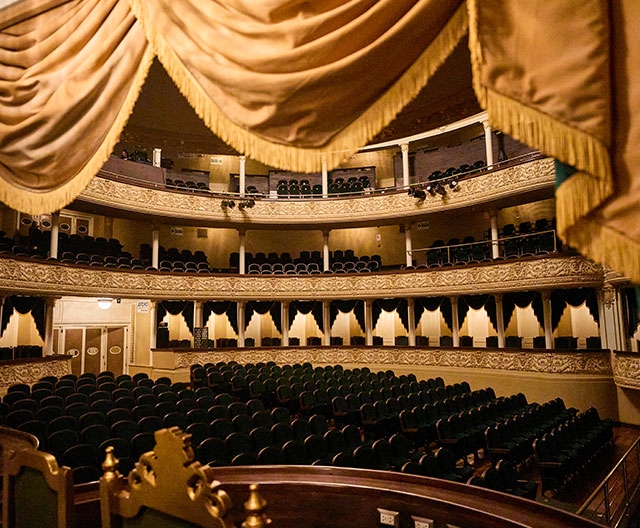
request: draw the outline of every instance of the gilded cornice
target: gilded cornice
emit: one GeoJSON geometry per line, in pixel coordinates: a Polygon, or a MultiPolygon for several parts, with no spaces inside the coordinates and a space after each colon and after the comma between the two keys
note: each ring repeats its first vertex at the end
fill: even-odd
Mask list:
{"type": "Polygon", "coordinates": [[[201,225],[252,226],[297,225],[308,226],[311,218],[314,224],[340,225],[390,221],[420,216],[431,213],[476,205],[523,193],[553,187],[555,176],[553,160],[548,158],[530,162],[463,180],[454,191],[449,192],[445,197],[429,197],[420,203],[405,192],[378,193],[351,198],[304,200],[257,200],[253,209],[222,209],[221,201],[230,197],[184,192],[171,192],[157,188],[147,188],[106,178],[94,178],[80,196],[79,201],[141,214],[186,221],[201,225]]]}
{"type": "Polygon", "coordinates": [[[612,376],[609,352],[562,352],[557,350],[548,352],[527,350],[515,351],[504,350],[494,351],[483,349],[430,349],[407,347],[279,347],[271,348],[259,347],[244,350],[238,349],[225,350],[221,352],[209,351],[177,352],[177,368],[189,368],[191,364],[234,360],[243,363],[250,363],[274,361],[278,364],[291,364],[307,362],[314,364],[398,365],[479,369],[533,373],[591,375],[612,376]]]}
{"type": "Polygon", "coordinates": [[[218,299],[249,300],[272,299],[278,300],[353,299],[447,295],[452,296],[473,293],[491,293],[602,285],[602,267],[580,256],[539,258],[502,261],[496,264],[452,267],[439,270],[418,270],[364,274],[308,275],[205,275],[115,270],[93,267],[68,266],[41,260],[20,260],[0,256],[0,291],[44,295],[100,296],[151,299],[180,299],[201,300],[218,299]]]}
{"type": "Polygon", "coordinates": [[[640,389],[640,354],[622,353],[614,352],[613,357],[613,374],[616,385],[623,387],[635,389],[640,389]]]}

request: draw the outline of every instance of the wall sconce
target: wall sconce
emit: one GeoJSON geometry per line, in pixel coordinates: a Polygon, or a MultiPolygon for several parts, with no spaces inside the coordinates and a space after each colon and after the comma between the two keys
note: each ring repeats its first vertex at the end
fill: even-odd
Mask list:
{"type": "Polygon", "coordinates": [[[98,298],[97,300],[98,306],[100,309],[105,310],[109,309],[112,305],[113,299],[109,298],[98,298]]]}

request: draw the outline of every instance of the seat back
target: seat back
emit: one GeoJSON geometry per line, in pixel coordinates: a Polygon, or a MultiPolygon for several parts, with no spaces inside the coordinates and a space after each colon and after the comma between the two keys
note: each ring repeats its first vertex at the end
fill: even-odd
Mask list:
{"type": "Polygon", "coordinates": [[[54,456],[38,450],[38,441],[34,436],[0,426],[0,447],[2,455],[3,478],[2,501],[2,527],[15,528],[35,526],[45,528],[52,527],[74,527],[76,523],[73,506],[72,473],[69,468],[59,467],[54,456]]]}
{"type": "MultiPolygon", "coordinates": [[[[134,525],[140,527],[184,527],[203,526],[221,528],[230,528],[234,526],[230,513],[232,505],[229,495],[220,488],[220,483],[213,478],[213,469],[196,461],[191,444],[191,437],[176,427],[155,432],[155,449],[142,455],[127,479],[118,472],[118,460],[109,448],[103,465],[104,473],[100,480],[100,498],[102,527],[134,525]]],[[[250,485],[250,497],[245,506],[247,526],[264,527],[269,522],[263,512],[266,502],[259,496],[257,485],[250,485]]]]}

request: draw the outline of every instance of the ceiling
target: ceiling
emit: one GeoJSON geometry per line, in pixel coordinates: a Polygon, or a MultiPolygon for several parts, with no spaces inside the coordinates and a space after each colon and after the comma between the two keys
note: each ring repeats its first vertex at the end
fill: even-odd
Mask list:
{"type": "MultiPolygon", "coordinates": [[[[180,152],[235,155],[239,153],[214,135],[203,123],[172,81],[157,59],[153,64],[130,119],[121,136],[121,140],[115,151],[119,152],[121,148],[141,147],[146,151],[154,147],[161,148],[165,157],[171,157],[180,152]]],[[[433,76],[417,97],[388,125],[369,144],[380,143],[421,133],[475,114],[482,111],[473,93],[470,59],[466,38],[464,39],[433,76]]]]}

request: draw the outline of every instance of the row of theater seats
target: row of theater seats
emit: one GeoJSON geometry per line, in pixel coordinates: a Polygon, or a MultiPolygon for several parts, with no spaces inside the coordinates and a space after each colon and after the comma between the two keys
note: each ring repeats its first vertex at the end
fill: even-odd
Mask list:
{"type": "MultiPolygon", "coordinates": [[[[506,224],[501,231],[501,240],[499,244],[499,258],[513,258],[536,255],[543,255],[560,250],[560,244],[555,235],[555,218],[551,223],[546,219],[539,219],[533,224],[529,222],[522,222],[517,232],[514,224],[506,224]]],[[[461,239],[456,237],[451,238],[446,242],[441,239],[434,241],[426,252],[426,262],[421,266],[438,267],[494,261],[490,231],[486,236],[487,240],[477,241],[471,234],[461,239]]]]}
{"type": "Polygon", "coordinates": [[[433,171],[428,177],[428,181],[435,181],[441,179],[449,178],[453,176],[461,176],[484,169],[485,165],[484,160],[478,160],[472,163],[464,163],[457,167],[450,167],[446,169],[433,171]]]}
{"type": "Polygon", "coordinates": [[[200,180],[195,181],[187,178],[181,174],[172,174],[171,176],[167,175],[165,179],[165,184],[166,188],[190,191],[209,191],[209,184],[200,180]]]}
{"type": "MultiPolygon", "coordinates": [[[[280,179],[275,190],[279,198],[315,198],[322,197],[323,193],[322,184],[318,183],[313,184],[307,179],[280,179]]],[[[361,194],[366,190],[371,188],[371,183],[368,175],[363,175],[359,177],[354,176],[346,178],[341,177],[329,178],[327,190],[329,195],[352,194],[361,194]]]]}
{"type": "Polygon", "coordinates": [[[38,357],[42,357],[43,353],[43,348],[39,345],[18,345],[14,347],[9,346],[7,347],[0,347],[0,360],[8,360],[28,358],[38,357]]]}

